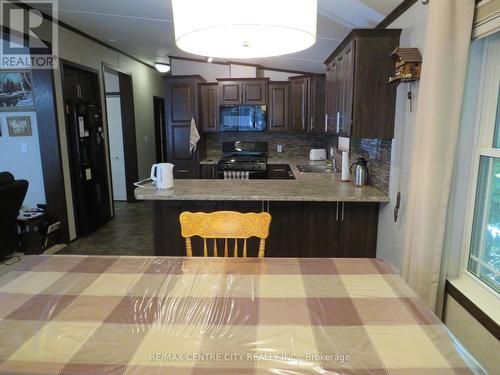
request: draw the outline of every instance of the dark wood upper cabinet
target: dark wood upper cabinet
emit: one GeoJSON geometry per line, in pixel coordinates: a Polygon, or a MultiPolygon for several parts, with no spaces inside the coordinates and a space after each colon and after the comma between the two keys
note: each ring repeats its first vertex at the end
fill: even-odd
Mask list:
{"type": "Polygon", "coordinates": [[[195,100],[196,91],[194,91],[192,85],[189,84],[189,82],[173,82],[170,86],[170,94],[171,92],[169,107],[171,108],[170,115],[170,121],[174,123],[177,122],[190,122],[192,117],[195,115],[195,109],[193,104],[195,100]]]}
{"type": "Polygon", "coordinates": [[[269,93],[268,116],[268,130],[273,131],[283,131],[288,129],[288,115],[289,109],[288,105],[289,101],[289,81],[284,82],[269,82],[269,93]]]}
{"type": "Polygon", "coordinates": [[[309,79],[309,96],[308,105],[309,109],[308,114],[308,121],[307,128],[309,132],[318,133],[325,133],[325,84],[326,84],[324,76],[311,76],[309,79]]]}
{"type": "Polygon", "coordinates": [[[267,94],[268,80],[266,79],[261,80],[247,80],[242,82],[243,92],[243,104],[254,105],[267,105],[267,94]]]}
{"type": "Polygon", "coordinates": [[[335,58],[329,65],[327,69],[327,86],[325,95],[326,99],[325,107],[326,111],[326,131],[348,137],[351,135],[352,114],[353,101],[352,103],[354,72],[354,54],[353,49],[354,43],[352,40],[335,58]]]}
{"type": "Polygon", "coordinates": [[[230,79],[218,80],[219,105],[238,105],[242,104],[249,105],[267,105],[267,93],[268,79],[258,79],[250,78],[248,79],[230,79]]]}
{"type": "Polygon", "coordinates": [[[201,104],[201,120],[202,128],[204,132],[214,132],[218,131],[218,99],[217,95],[218,87],[217,83],[207,83],[205,84],[200,84],[199,88],[201,104]]]}
{"type": "Polygon", "coordinates": [[[242,86],[241,82],[237,81],[219,81],[218,85],[219,93],[219,105],[237,105],[242,103],[242,86]]]}
{"type": "Polygon", "coordinates": [[[304,76],[290,78],[290,119],[289,130],[298,131],[303,131],[307,130],[308,103],[309,81],[309,77],[304,76]]]}
{"type": "Polygon", "coordinates": [[[201,76],[175,76],[165,79],[165,100],[167,144],[167,161],[174,164],[174,178],[197,178],[199,175],[199,161],[205,157],[206,151],[203,138],[198,142],[196,150],[191,153],[190,148],[190,133],[191,119],[194,118],[200,132],[200,124],[198,94],[198,84],[206,82],[201,76]]]}
{"type": "Polygon", "coordinates": [[[396,86],[387,84],[393,66],[393,62],[390,54],[399,44],[400,29],[355,29],[350,33],[325,62],[326,66],[325,118],[327,131],[343,136],[357,138],[370,138],[389,139],[393,138],[394,125],[396,86]]]}

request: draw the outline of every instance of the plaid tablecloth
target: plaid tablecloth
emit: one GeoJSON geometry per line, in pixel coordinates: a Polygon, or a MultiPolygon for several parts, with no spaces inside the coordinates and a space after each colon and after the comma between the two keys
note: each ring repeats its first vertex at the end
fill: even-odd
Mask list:
{"type": "Polygon", "coordinates": [[[481,373],[474,361],[453,339],[445,327],[386,263],[372,259],[252,259],[59,256],[30,256],[15,270],[0,277],[0,374],[138,374],[239,374],[458,374],[481,373]]]}

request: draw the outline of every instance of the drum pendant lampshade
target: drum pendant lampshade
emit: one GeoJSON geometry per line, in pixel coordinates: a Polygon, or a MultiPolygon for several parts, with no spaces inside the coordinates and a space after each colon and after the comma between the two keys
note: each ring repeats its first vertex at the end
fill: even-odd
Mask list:
{"type": "Polygon", "coordinates": [[[197,55],[224,58],[253,58],[283,55],[303,50],[313,45],[316,40],[317,14],[317,0],[172,0],[175,35],[176,44],[182,50],[197,55]]]}

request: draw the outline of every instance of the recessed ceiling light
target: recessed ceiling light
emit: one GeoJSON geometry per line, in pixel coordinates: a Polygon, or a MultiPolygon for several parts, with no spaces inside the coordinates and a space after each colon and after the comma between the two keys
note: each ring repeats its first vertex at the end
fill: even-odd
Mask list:
{"type": "Polygon", "coordinates": [[[169,64],[165,63],[158,63],[158,62],[154,64],[155,69],[159,72],[161,73],[165,73],[169,72],[171,68],[169,64]]]}
{"type": "Polygon", "coordinates": [[[292,53],[308,48],[316,42],[317,14],[317,0],[253,0],[249,2],[245,0],[172,0],[175,36],[176,43],[179,48],[187,52],[203,56],[210,56],[222,58],[250,58],[276,56],[292,53]]]}

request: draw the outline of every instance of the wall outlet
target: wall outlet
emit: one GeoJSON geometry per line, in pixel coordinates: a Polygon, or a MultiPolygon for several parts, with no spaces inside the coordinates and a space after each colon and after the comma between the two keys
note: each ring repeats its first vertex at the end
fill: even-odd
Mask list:
{"type": "Polygon", "coordinates": [[[26,153],[28,152],[27,148],[27,144],[25,143],[21,143],[21,151],[22,153],[26,153]]]}
{"type": "Polygon", "coordinates": [[[149,140],[147,135],[146,137],[145,135],[144,139],[145,143],[148,143],[149,140]]]}

